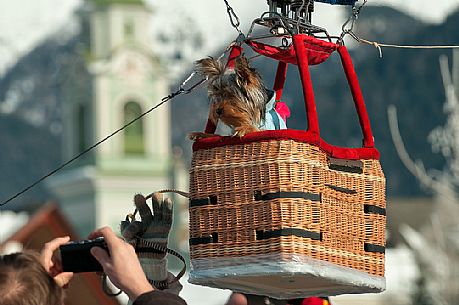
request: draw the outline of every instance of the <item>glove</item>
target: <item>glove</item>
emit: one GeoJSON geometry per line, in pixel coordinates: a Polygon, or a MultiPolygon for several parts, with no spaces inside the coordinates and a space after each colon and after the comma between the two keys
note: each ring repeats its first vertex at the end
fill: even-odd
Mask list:
{"type": "Polygon", "coordinates": [[[155,193],[151,195],[152,205],[152,211],[147,204],[147,198],[140,194],[135,195],[134,199],[134,203],[138,212],[139,212],[141,221],[136,221],[132,215],[132,221],[128,218],[121,222],[121,233],[125,240],[135,247],[143,270],[152,285],[159,289],[163,289],[171,293],[178,294],[182,288],[178,281],[168,285],[174,278],[173,274],[169,273],[167,267],[166,251],[168,243],[168,237],[172,224],[173,215],[172,202],[169,198],[163,199],[162,193],[155,193]]]}

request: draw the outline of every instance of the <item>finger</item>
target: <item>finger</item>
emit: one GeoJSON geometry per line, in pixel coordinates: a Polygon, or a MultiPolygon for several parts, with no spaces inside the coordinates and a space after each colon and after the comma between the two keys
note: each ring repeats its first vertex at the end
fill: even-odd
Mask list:
{"type": "Polygon", "coordinates": [[[42,264],[45,268],[45,269],[49,271],[49,268],[54,265],[53,264],[52,258],[54,253],[59,247],[60,246],[69,242],[71,237],[67,236],[66,237],[62,237],[54,239],[45,244],[41,252],[40,256],[42,264]]]}
{"type": "Polygon", "coordinates": [[[122,235],[126,240],[130,240],[141,234],[139,233],[142,233],[143,226],[142,222],[137,221],[133,221],[123,230],[122,231],[122,235]]]}
{"type": "Polygon", "coordinates": [[[102,233],[100,232],[100,228],[99,230],[94,231],[89,234],[87,238],[88,239],[90,240],[93,239],[100,237],[103,237],[102,233]]]}
{"type": "Polygon", "coordinates": [[[123,243],[123,241],[114,233],[110,227],[104,227],[95,231],[90,234],[89,238],[104,237],[105,241],[106,242],[110,252],[113,252],[113,249],[123,243]]]}
{"type": "Polygon", "coordinates": [[[121,220],[120,227],[120,231],[124,238],[124,232],[128,227],[131,223],[130,221],[126,220],[122,221],[121,220]]]}
{"type": "Polygon", "coordinates": [[[74,274],[71,272],[63,272],[54,277],[54,279],[59,286],[62,287],[67,286],[70,281],[73,277],[74,274]]]}
{"type": "Polygon", "coordinates": [[[170,198],[166,198],[163,202],[163,203],[161,207],[162,208],[163,222],[165,224],[169,227],[172,225],[173,217],[173,204],[170,198]]]}
{"type": "Polygon", "coordinates": [[[54,277],[60,273],[62,272],[62,270],[60,271],[59,272],[58,268],[55,268],[54,266],[52,267],[48,270],[48,274],[52,276],[53,277],[54,277]]]}
{"type": "Polygon", "coordinates": [[[92,247],[90,251],[91,253],[101,265],[102,266],[104,270],[109,267],[110,263],[110,258],[107,252],[103,249],[99,247],[92,247]]]}
{"type": "Polygon", "coordinates": [[[160,193],[153,193],[152,196],[152,204],[154,217],[154,221],[157,222],[162,218],[161,211],[161,204],[163,199],[163,195],[160,193]]]}
{"type": "Polygon", "coordinates": [[[67,243],[70,241],[70,237],[69,236],[65,236],[65,237],[56,238],[52,240],[45,244],[44,249],[43,247],[43,252],[49,252],[49,251],[53,252],[57,249],[62,245],[67,243]]]}
{"type": "Polygon", "coordinates": [[[139,194],[136,194],[134,198],[134,203],[139,212],[142,221],[146,227],[150,225],[153,220],[153,216],[151,211],[147,204],[146,199],[143,195],[139,194]]]}
{"type": "Polygon", "coordinates": [[[53,267],[52,267],[55,271],[56,269],[56,274],[60,273],[64,270],[63,269],[61,258],[55,256],[54,255],[52,259],[53,267]]]}

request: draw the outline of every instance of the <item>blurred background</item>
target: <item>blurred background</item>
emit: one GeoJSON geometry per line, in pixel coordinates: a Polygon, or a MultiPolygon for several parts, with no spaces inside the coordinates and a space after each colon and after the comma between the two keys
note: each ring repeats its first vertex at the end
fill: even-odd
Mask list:
{"type": "MultiPolygon", "coordinates": [[[[223,1],[85,0],[0,0],[0,204],[158,103],[171,92],[175,91],[192,70],[194,61],[207,56],[219,56],[238,33],[230,25],[223,1]]],[[[459,237],[457,188],[459,180],[459,53],[450,49],[404,49],[382,48],[382,56],[375,46],[359,44],[348,37],[346,43],[350,49],[366,102],[387,183],[388,217],[386,263],[387,291],[381,294],[337,297],[332,299],[335,304],[459,304],[459,237]]],[[[43,243],[57,236],[70,235],[75,239],[83,238],[95,228],[108,225],[117,230],[120,221],[133,210],[132,200],[135,193],[147,194],[161,189],[174,188],[187,191],[192,142],[185,137],[189,132],[204,130],[208,112],[206,93],[203,87],[190,94],[177,97],[34,187],[0,207],[0,252],[6,253],[24,248],[41,248],[43,243]]],[[[418,1],[388,0],[369,0],[361,12],[354,29],[358,36],[372,41],[402,45],[459,45],[459,0],[418,1]]],[[[322,135],[327,142],[338,146],[357,147],[361,146],[361,134],[351,97],[338,63],[340,58],[333,57],[328,62],[312,69],[312,73],[322,135]]],[[[293,112],[287,126],[296,129],[305,129],[306,125],[298,73],[289,73],[283,99],[293,112]]],[[[68,292],[86,300],[85,304],[117,304],[125,300],[108,299],[100,290],[99,279],[90,273],[78,277],[68,292]]],[[[325,27],[331,35],[339,35],[343,24],[352,12],[347,8],[317,3],[312,23],[325,27]]],[[[187,200],[174,196],[174,229],[170,247],[188,253],[187,200]]],[[[189,304],[225,304],[229,291],[194,286],[182,281],[185,287],[182,295],[189,304]]],[[[247,32],[252,21],[269,8],[264,0],[232,0],[231,4],[240,19],[242,32],[247,32]]],[[[276,67],[273,61],[260,57],[252,60],[268,84],[272,83],[276,67]]],[[[179,263],[171,260],[169,265],[178,269],[179,263]]]]}

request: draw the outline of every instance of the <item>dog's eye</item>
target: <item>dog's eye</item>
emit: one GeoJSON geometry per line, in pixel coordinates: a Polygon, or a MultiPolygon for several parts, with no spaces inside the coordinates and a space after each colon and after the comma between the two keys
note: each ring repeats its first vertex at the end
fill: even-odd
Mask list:
{"type": "Polygon", "coordinates": [[[222,115],[223,113],[223,108],[217,108],[216,111],[217,116],[218,115],[222,115]]]}

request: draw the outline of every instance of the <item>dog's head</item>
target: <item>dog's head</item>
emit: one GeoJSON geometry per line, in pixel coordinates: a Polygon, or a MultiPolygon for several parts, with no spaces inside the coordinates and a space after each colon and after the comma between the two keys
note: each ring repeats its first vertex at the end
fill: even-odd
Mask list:
{"type": "Polygon", "coordinates": [[[211,103],[211,113],[210,118],[215,124],[220,119],[227,125],[234,128],[245,125],[251,125],[255,127],[259,125],[263,119],[265,114],[265,107],[267,100],[267,94],[261,78],[254,68],[249,67],[248,61],[245,57],[241,56],[235,60],[234,69],[228,68],[221,62],[212,58],[205,58],[197,62],[197,70],[202,74],[208,78],[208,93],[211,103]]]}

